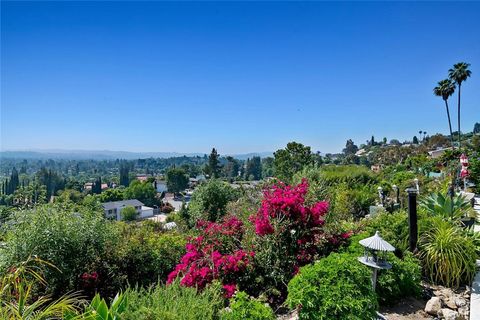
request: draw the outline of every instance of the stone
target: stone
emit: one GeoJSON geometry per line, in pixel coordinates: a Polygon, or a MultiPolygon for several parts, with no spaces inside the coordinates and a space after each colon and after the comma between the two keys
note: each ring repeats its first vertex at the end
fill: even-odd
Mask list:
{"type": "Polygon", "coordinates": [[[456,300],[457,299],[452,296],[451,297],[444,299],[442,299],[444,303],[448,308],[453,309],[457,309],[456,300]]]}
{"type": "Polygon", "coordinates": [[[463,306],[465,307],[459,307],[458,311],[460,319],[467,320],[469,319],[469,314],[470,314],[468,306],[463,306]]]}
{"type": "Polygon", "coordinates": [[[442,319],[449,320],[455,320],[459,319],[459,315],[458,312],[452,310],[447,308],[444,308],[439,310],[437,315],[442,319]]]}
{"type": "Polygon", "coordinates": [[[440,297],[444,299],[448,299],[450,297],[454,295],[454,293],[451,289],[447,288],[441,288],[443,289],[435,290],[434,292],[435,296],[436,296],[440,297]]]}
{"type": "Polygon", "coordinates": [[[455,303],[457,307],[463,307],[467,305],[467,303],[466,299],[460,297],[456,297],[458,298],[455,298],[455,303]]]}
{"type": "Polygon", "coordinates": [[[432,315],[437,315],[437,314],[441,308],[441,302],[440,298],[436,297],[432,297],[427,303],[425,307],[425,312],[432,315]]]}

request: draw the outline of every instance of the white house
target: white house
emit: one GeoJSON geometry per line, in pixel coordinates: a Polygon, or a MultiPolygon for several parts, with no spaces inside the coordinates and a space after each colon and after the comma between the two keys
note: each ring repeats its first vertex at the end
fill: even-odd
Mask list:
{"type": "Polygon", "coordinates": [[[145,206],[143,203],[135,199],[130,199],[132,200],[127,200],[108,202],[102,204],[104,211],[105,217],[109,219],[114,219],[118,221],[122,220],[121,213],[122,209],[126,207],[130,206],[134,207],[140,219],[147,218],[153,216],[153,208],[145,206]]]}
{"type": "Polygon", "coordinates": [[[448,150],[452,150],[452,148],[450,147],[446,148],[442,148],[430,151],[428,153],[430,157],[430,158],[435,159],[440,157],[448,150]]]}

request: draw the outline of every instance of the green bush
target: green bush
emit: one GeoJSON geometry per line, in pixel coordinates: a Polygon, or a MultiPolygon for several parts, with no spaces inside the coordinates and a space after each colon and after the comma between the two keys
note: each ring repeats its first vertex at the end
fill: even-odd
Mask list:
{"type": "Polygon", "coordinates": [[[127,206],[121,210],[121,217],[123,221],[135,221],[138,215],[138,214],[136,210],[133,206],[127,206]]]}
{"type": "Polygon", "coordinates": [[[71,290],[77,290],[82,288],[82,274],[95,271],[99,261],[108,254],[108,248],[119,241],[117,234],[112,224],[103,218],[103,213],[91,212],[87,210],[76,212],[61,209],[56,206],[48,205],[31,210],[17,212],[15,217],[17,221],[5,235],[5,247],[0,247],[0,271],[21,261],[25,261],[31,256],[36,256],[54,265],[57,268],[50,268],[44,276],[48,283],[48,292],[56,297],[71,290]]]}
{"type": "Polygon", "coordinates": [[[346,183],[342,183],[331,188],[332,195],[330,196],[332,207],[330,211],[334,213],[329,216],[335,219],[350,220],[353,218],[359,218],[364,216],[369,213],[369,209],[371,205],[374,205],[377,198],[376,191],[374,190],[372,185],[361,185],[351,186],[346,183]]]}
{"type": "Polygon", "coordinates": [[[272,320],[276,318],[272,310],[269,306],[264,304],[257,300],[249,297],[245,292],[240,291],[235,294],[230,303],[230,311],[223,311],[221,314],[221,320],[272,320]]]}
{"type": "Polygon", "coordinates": [[[369,319],[375,318],[378,305],[376,296],[372,289],[370,271],[367,267],[359,263],[356,256],[347,253],[339,254],[335,253],[312,264],[301,268],[299,273],[289,282],[287,303],[289,307],[299,309],[299,319],[369,319]]]}
{"type": "Polygon", "coordinates": [[[70,291],[81,290],[84,295],[92,297],[97,291],[104,296],[111,296],[129,284],[145,286],[165,280],[185,252],[186,237],[174,232],[159,231],[155,223],[129,224],[107,221],[100,212],[92,212],[87,209],[78,213],[55,205],[47,205],[33,210],[17,212],[15,218],[19,222],[11,226],[5,237],[5,246],[0,248],[0,273],[7,268],[32,256],[36,256],[54,265],[56,268],[50,268],[45,275],[48,284],[46,293],[57,297],[70,291]]]}
{"type": "Polygon", "coordinates": [[[406,251],[408,248],[408,240],[409,234],[408,217],[406,211],[402,210],[391,213],[383,212],[371,218],[363,221],[365,222],[364,231],[367,236],[373,236],[377,230],[383,239],[387,241],[396,248],[402,251],[406,251]]]}
{"type": "Polygon", "coordinates": [[[198,292],[195,288],[180,286],[177,281],[167,286],[161,285],[148,289],[136,288],[138,289],[128,289],[124,295],[128,302],[126,310],[121,316],[121,320],[155,320],[159,319],[166,320],[195,320],[200,319],[205,320],[214,319],[218,319],[219,310],[223,308],[224,301],[220,284],[214,283],[206,288],[202,292],[198,292]]]}
{"type": "Polygon", "coordinates": [[[363,185],[367,184],[376,183],[378,180],[377,176],[370,170],[364,166],[354,165],[345,165],[341,166],[337,165],[331,165],[322,167],[321,172],[321,176],[324,181],[330,186],[339,184],[340,183],[346,183],[351,186],[358,184],[363,185]]]}
{"type": "Polygon", "coordinates": [[[461,285],[470,283],[475,273],[476,267],[476,248],[472,237],[467,234],[462,228],[450,222],[438,219],[430,219],[432,225],[430,229],[423,233],[419,244],[421,257],[425,274],[429,277],[432,282],[450,287],[457,287],[461,285]]]}
{"type": "Polygon", "coordinates": [[[399,259],[392,254],[388,255],[388,262],[392,264],[392,269],[388,270],[383,270],[379,272],[377,280],[376,292],[381,305],[392,305],[398,302],[400,298],[413,296],[414,297],[420,296],[421,288],[420,284],[421,278],[421,270],[420,261],[414,257],[411,253],[406,253],[403,257],[403,259],[399,259]]]}
{"type": "Polygon", "coordinates": [[[155,232],[155,226],[147,224],[137,225],[131,225],[119,224],[121,240],[114,249],[113,253],[108,260],[110,266],[108,271],[114,273],[117,280],[121,279],[122,287],[128,284],[133,285],[148,286],[159,281],[165,282],[169,273],[173,270],[180,259],[185,253],[185,248],[186,240],[185,236],[172,232],[155,232]]]}

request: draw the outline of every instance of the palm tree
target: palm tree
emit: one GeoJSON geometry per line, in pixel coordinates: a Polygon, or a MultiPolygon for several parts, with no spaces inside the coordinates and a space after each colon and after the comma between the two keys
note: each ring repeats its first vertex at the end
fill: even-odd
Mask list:
{"type": "Polygon", "coordinates": [[[446,80],[439,81],[437,86],[433,89],[434,95],[441,97],[445,102],[449,126],[451,143],[453,148],[453,137],[449,110],[448,103],[448,98],[454,93],[455,89],[455,84],[449,79],[444,79],[446,80]]]}
{"type": "Polygon", "coordinates": [[[467,78],[471,76],[471,71],[467,68],[471,65],[468,63],[462,62],[454,64],[453,69],[449,70],[449,79],[458,85],[458,136],[459,148],[461,143],[460,118],[460,106],[461,90],[461,86],[462,82],[467,80],[467,78]]]}

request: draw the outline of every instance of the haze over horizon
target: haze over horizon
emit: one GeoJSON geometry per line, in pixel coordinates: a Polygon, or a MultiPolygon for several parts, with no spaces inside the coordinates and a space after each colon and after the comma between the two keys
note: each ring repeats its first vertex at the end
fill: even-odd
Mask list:
{"type": "MultiPolygon", "coordinates": [[[[480,122],[480,55],[480,2],[401,3],[249,2],[137,2],[21,2],[1,1],[1,71],[0,150],[64,149],[69,150],[119,150],[133,152],[209,153],[212,147],[218,148],[220,154],[238,154],[275,151],[291,141],[300,142],[324,153],[340,152],[349,138],[359,145],[369,138],[409,140],[422,129],[430,134],[449,132],[443,101],[431,93],[438,80],[443,80],[454,63],[464,61],[471,64],[472,76],[462,86],[462,131],[471,131],[475,122],[480,122]]],[[[453,130],[456,131],[456,93],[450,100],[453,130]]]]}

